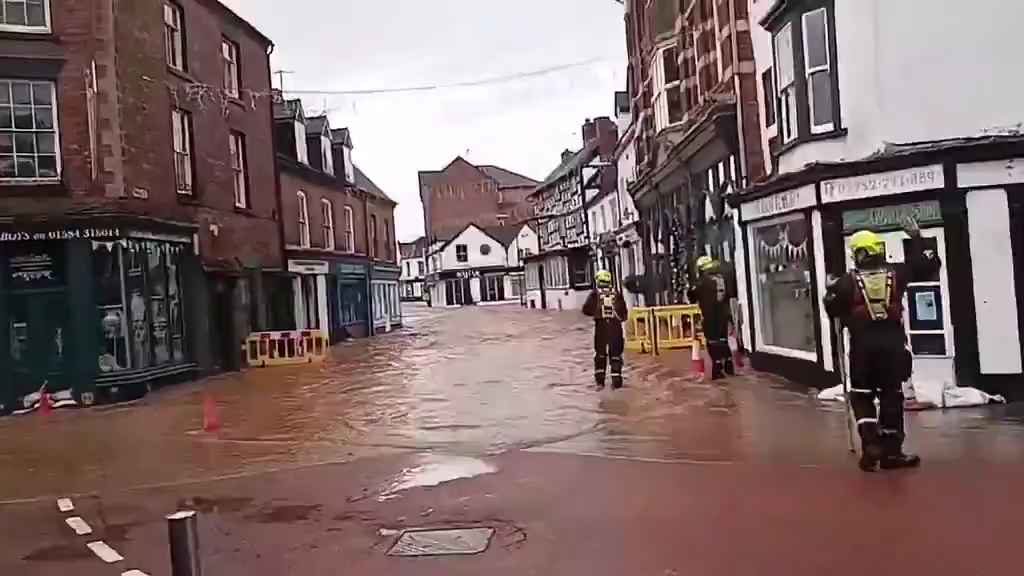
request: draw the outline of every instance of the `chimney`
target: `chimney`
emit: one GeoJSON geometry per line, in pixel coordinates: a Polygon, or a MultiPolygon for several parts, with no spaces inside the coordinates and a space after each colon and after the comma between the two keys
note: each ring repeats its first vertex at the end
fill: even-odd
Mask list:
{"type": "Polygon", "coordinates": [[[597,127],[594,121],[587,118],[582,128],[583,147],[587,146],[586,145],[597,138],[597,127]]]}
{"type": "Polygon", "coordinates": [[[563,162],[567,161],[569,157],[571,157],[574,153],[570,150],[567,149],[562,152],[561,157],[562,162],[563,162]]]}
{"type": "Polygon", "coordinates": [[[615,122],[609,117],[598,117],[593,122],[593,138],[598,141],[598,149],[600,158],[607,162],[612,162],[618,142],[618,128],[615,122]]]}

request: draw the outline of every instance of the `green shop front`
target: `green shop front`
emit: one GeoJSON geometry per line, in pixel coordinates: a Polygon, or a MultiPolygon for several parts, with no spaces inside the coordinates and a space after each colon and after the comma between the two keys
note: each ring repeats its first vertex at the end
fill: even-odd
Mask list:
{"type": "Polygon", "coordinates": [[[37,403],[41,391],[72,398],[81,405],[91,405],[99,397],[133,386],[145,388],[160,380],[191,376],[196,370],[188,345],[186,313],[190,294],[203,279],[193,248],[193,230],[186,226],[147,223],[141,225],[109,220],[92,220],[86,223],[0,228],[0,326],[0,372],[8,376],[0,381],[0,414],[26,409],[37,403]]]}
{"type": "Polygon", "coordinates": [[[330,301],[329,314],[332,326],[331,335],[332,344],[347,338],[361,338],[369,336],[369,300],[367,292],[368,280],[368,267],[365,260],[358,258],[336,259],[330,262],[331,274],[328,278],[328,293],[338,295],[330,301]]]}

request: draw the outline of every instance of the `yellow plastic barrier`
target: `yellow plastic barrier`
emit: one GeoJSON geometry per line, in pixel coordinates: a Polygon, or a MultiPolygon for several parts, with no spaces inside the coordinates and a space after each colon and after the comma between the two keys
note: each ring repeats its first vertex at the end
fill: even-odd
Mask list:
{"type": "Polygon", "coordinates": [[[249,335],[242,346],[242,353],[246,364],[250,367],[265,367],[304,364],[322,361],[326,354],[328,336],[321,330],[302,330],[298,331],[257,332],[249,335]]]}
{"type": "Polygon", "coordinates": [[[658,350],[690,348],[695,339],[702,338],[702,318],[698,305],[681,305],[631,309],[625,327],[626,349],[645,353],[653,351],[655,347],[654,336],[656,336],[658,350]]]}

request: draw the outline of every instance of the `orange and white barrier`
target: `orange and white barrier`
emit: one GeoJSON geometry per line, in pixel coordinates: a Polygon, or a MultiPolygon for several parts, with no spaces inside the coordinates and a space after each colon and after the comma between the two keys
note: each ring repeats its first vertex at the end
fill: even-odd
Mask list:
{"type": "Polygon", "coordinates": [[[251,367],[265,367],[304,364],[322,361],[325,357],[328,344],[326,333],[320,330],[298,330],[294,331],[258,332],[250,334],[242,344],[242,353],[245,364],[251,367]]]}

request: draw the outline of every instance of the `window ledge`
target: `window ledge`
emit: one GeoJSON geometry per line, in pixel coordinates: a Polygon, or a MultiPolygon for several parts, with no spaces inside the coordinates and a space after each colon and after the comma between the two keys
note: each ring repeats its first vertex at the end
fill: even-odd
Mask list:
{"type": "Polygon", "coordinates": [[[62,181],[58,180],[5,180],[0,182],[0,196],[60,196],[68,194],[68,189],[62,181]]]}
{"type": "Polygon", "coordinates": [[[197,197],[193,194],[183,194],[179,192],[176,192],[176,196],[179,203],[191,205],[199,205],[200,203],[197,197]]]}
{"type": "Polygon", "coordinates": [[[24,26],[16,26],[0,25],[0,38],[4,39],[33,40],[56,41],[56,36],[51,28],[39,28],[24,26]]]}
{"type": "Polygon", "coordinates": [[[776,155],[781,156],[790,151],[803,144],[831,140],[846,137],[848,134],[848,129],[842,128],[843,129],[833,130],[829,132],[799,137],[787,143],[780,145],[777,150],[776,155]]]}
{"type": "Polygon", "coordinates": [[[168,64],[166,67],[169,73],[175,76],[192,84],[196,84],[197,83],[196,79],[189,74],[188,71],[178,69],[173,67],[168,64]]]}
{"type": "Polygon", "coordinates": [[[237,205],[233,207],[235,213],[242,214],[248,216],[253,216],[254,214],[252,207],[242,207],[237,205]]]}

